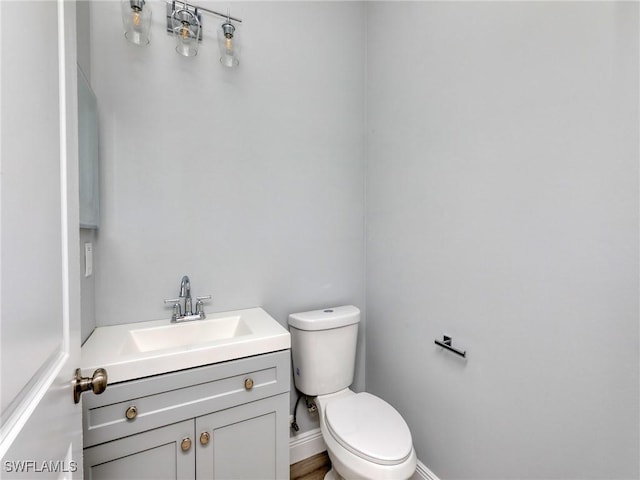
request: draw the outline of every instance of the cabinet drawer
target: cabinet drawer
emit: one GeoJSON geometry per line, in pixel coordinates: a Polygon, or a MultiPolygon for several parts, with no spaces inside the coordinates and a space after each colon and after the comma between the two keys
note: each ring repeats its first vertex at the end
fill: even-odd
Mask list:
{"type": "Polygon", "coordinates": [[[84,446],[87,447],[180,421],[286,392],[290,389],[290,356],[287,350],[279,352],[241,359],[112,385],[100,396],[91,395],[83,397],[83,414],[84,446]],[[127,409],[133,418],[127,418],[127,409]]]}

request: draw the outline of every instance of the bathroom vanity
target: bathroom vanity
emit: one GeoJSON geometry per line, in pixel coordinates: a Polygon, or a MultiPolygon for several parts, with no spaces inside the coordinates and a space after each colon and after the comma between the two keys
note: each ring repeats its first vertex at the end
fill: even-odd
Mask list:
{"type": "MultiPolygon", "coordinates": [[[[102,395],[84,395],[83,400],[84,464],[85,478],[212,478],[217,479],[274,478],[289,478],[288,418],[289,410],[290,366],[289,333],[260,308],[218,315],[220,322],[212,321],[212,328],[222,325],[233,314],[242,317],[244,324],[240,334],[195,345],[164,346],[159,350],[150,349],[144,352],[132,352],[131,335],[122,332],[142,329],[140,324],[104,328],[109,332],[98,331],[93,343],[91,337],[83,349],[83,363],[90,371],[98,349],[92,345],[110,335],[121,339],[110,338],[114,349],[119,352],[112,365],[106,364],[105,369],[120,372],[102,395]],[[184,366],[187,356],[197,363],[208,350],[215,363],[184,366]],[[136,372],[136,357],[142,363],[143,371],[163,370],[140,377],[136,372]],[[125,369],[114,364],[127,362],[134,378],[121,378],[125,369]],[[217,358],[216,349],[227,349],[226,360],[217,358]],[[241,349],[230,348],[229,343],[245,344],[241,349]],[[247,354],[247,343],[253,343],[253,354],[247,354]],[[179,368],[167,367],[166,358],[179,368]],[[251,316],[260,317],[260,322],[251,320],[251,316]],[[272,322],[266,330],[264,322],[272,322]]],[[[178,329],[169,332],[171,338],[179,338],[180,325],[174,325],[178,329]]],[[[149,322],[145,327],[158,330],[158,322],[149,322]]]]}

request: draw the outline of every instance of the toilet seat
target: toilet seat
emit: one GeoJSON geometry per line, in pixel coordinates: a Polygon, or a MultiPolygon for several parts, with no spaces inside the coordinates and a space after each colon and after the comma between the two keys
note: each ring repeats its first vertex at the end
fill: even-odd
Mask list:
{"type": "Polygon", "coordinates": [[[383,400],[366,392],[363,392],[329,402],[326,408],[325,418],[328,431],[335,440],[343,447],[352,453],[371,462],[382,465],[397,465],[407,460],[413,451],[411,434],[403,418],[393,407],[383,400]]]}

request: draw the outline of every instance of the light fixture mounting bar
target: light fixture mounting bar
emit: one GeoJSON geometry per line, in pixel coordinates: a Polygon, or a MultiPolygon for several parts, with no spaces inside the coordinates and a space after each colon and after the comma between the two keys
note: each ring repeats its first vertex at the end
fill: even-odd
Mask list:
{"type": "Polygon", "coordinates": [[[202,7],[197,6],[194,8],[196,8],[210,14],[215,15],[224,19],[228,19],[235,22],[242,23],[242,20],[222,13],[207,9],[202,7]]]}
{"type": "Polygon", "coordinates": [[[175,1],[168,1],[167,5],[171,7],[171,12],[173,9],[173,5],[177,6],[182,5],[187,9],[198,10],[209,14],[214,15],[226,20],[227,19],[240,23],[242,23],[241,19],[234,17],[212,10],[202,7],[183,2],[177,0],[175,1]]]}

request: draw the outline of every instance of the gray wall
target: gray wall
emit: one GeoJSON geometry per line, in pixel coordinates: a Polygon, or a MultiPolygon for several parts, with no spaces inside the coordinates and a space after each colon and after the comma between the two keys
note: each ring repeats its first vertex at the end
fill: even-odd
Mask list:
{"type": "Polygon", "coordinates": [[[638,478],[639,333],[638,328],[638,3],[395,3],[374,2],[368,8],[367,335],[367,389],[396,405],[411,426],[418,457],[443,479],[552,478],[638,478]],[[452,335],[454,343],[469,351],[467,362],[433,345],[444,332],[452,335]],[[390,36],[389,25],[399,26],[390,36]]]}
{"type": "MultiPolygon", "coordinates": [[[[285,326],[289,313],[342,304],[364,305],[364,138],[362,128],[364,105],[364,9],[361,3],[233,2],[230,13],[243,19],[240,32],[244,46],[239,69],[230,71],[221,67],[215,33],[222,20],[204,15],[204,39],[196,58],[180,57],[174,50],[174,40],[164,31],[165,2],[149,2],[153,12],[151,44],[142,48],[128,43],[123,36],[119,2],[92,2],[91,15],[91,79],[99,102],[101,137],[101,223],[95,273],[97,326],[170,318],[171,311],[162,300],[177,297],[180,279],[185,273],[190,276],[193,295],[214,294],[205,310],[220,311],[261,306],[285,326]]],[[[356,389],[364,388],[364,364],[359,362],[356,389]]],[[[226,5],[204,2],[200,6],[226,11],[226,5]]],[[[365,356],[361,331],[361,357],[365,356]]]]}

